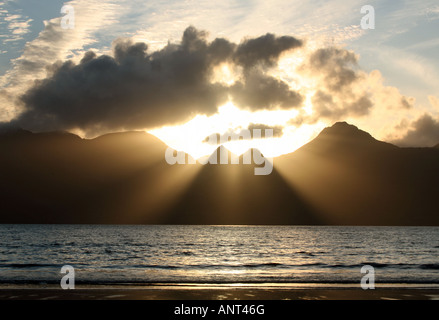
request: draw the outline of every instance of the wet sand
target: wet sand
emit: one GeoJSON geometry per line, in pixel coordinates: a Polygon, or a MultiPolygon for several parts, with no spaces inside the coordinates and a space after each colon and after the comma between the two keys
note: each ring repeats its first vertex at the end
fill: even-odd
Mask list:
{"type": "Polygon", "coordinates": [[[439,289],[385,288],[377,288],[373,290],[364,290],[359,288],[266,288],[207,287],[189,286],[182,287],[174,286],[165,286],[132,288],[100,286],[90,288],[78,287],[72,290],[63,290],[59,288],[34,288],[30,287],[22,288],[16,287],[0,288],[0,300],[439,300],[439,289]]]}

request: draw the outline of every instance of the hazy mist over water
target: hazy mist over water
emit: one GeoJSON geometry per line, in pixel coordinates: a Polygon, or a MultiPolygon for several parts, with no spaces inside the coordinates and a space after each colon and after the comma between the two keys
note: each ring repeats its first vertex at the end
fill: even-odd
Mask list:
{"type": "Polygon", "coordinates": [[[63,265],[70,265],[75,268],[76,284],[153,283],[311,283],[360,283],[362,276],[361,267],[367,264],[375,267],[376,283],[392,283],[439,284],[439,227],[343,227],[301,226],[230,226],[98,225],[0,225],[0,284],[41,284],[58,283],[63,276],[60,272],[63,265]]]}

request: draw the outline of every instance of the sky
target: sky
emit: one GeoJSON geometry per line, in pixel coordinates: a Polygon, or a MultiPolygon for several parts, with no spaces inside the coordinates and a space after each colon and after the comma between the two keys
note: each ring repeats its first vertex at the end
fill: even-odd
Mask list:
{"type": "Polygon", "coordinates": [[[193,1],[83,0],[68,1],[46,0],[0,0],[0,120],[3,126],[11,125],[34,131],[66,130],[90,138],[104,133],[129,130],[145,130],[157,136],[173,148],[185,151],[196,157],[210,154],[217,146],[205,140],[212,134],[238,133],[245,129],[272,128],[276,134],[273,138],[229,143],[228,148],[235,153],[242,153],[249,147],[257,147],[267,156],[275,156],[293,151],[312,139],[325,127],[339,121],[347,121],[372,134],[375,138],[404,146],[432,146],[439,143],[439,6],[438,0],[415,1],[268,1],[193,1]],[[374,29],[363,29],[360,24],[366,14],[360,10],[365,4],[374,7],[374,29]],[[65,4],[74,9],[74,26],[60,10],[65,4]]]}

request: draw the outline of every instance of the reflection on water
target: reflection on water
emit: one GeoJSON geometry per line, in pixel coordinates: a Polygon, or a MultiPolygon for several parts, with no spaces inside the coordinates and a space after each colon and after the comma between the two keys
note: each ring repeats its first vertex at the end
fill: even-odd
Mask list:
{"type": "Polygon", "coordinates": [[[365,264],[375,266],[376,283],[439,283],[439,227],[342,227],[266,226],[132,226],[74,225],[0,225],[0,283],[59,283],[61,266],[68,264],[75,267],[77,283],[159,283],[163,282],[204,283],[256,282],[261,283],[359,283],[362,276],[360,269],[365,264]]]}

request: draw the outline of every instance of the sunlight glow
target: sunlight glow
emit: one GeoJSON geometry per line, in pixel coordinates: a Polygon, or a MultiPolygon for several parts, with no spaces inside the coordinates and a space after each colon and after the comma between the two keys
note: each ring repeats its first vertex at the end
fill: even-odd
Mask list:
{"type": "Polygon", "coordinates": [[[233,85],[236,81],[237,77],[236,71],[235,73],[228,64],[224,63],[223,64],[215,68],[214,71],[213,78],[211,79],[213,83],[217,82],[229,86],[233,85]]]}
{"type": "MultiPolygon", "coordinates": [[[[312,48],[305,47],[290,53],[283,54],[278,63],[278,67],[267,72],[271,75],[289,84],[290,89],[300,91],[304,96],[303,105],[299,108],[288,110],[261,110],[257,111],[241,110],[230,101],[218,108],[218,112],[210,117],[198,115],[188,122],[182,125],[164,127],[149,131],[174,149],[186,152],[196,159],[209,155],[219,146],[203,142],[209,136],[216,133],[220,135],[233,132],[238,133],[243,129],[247,129],[251,125],[257,124],[272,127],[282,128],[282,134],[269,139],[261,139],[234,141],[223,144],[226,148],[237,155],[242,154],[250,148],[258,148],[266,157],[274,157],[294,151],[313,139],[328,124],[319,121],[311,125],[302,124],[301,117],[312,115],[313,109],[311,99],[316,90],[317,80],[298,71],[312,48]]],[[[215,68],[211,81],[229,86],[233,85],[239,78],[240,70],[235,70],[229,64],[223,64],[215,68]]]]}
{"type": "MultiPolygon", "coordinates": [[[[238,133],[240,129],[245,129],[251,124],[263,124],[269,126],[279,126],[283,127],[283,132],[282,136],[275,137],[268,139],[261,139],[234,141],[224,144],[230,151],[238,155],[242,154],[250,148],[258,148],[266,157],[274,157],[294,151],[314,138],[327,124],[321,122],[311,125],[302,125],[298,127],[292,126],[288,122],[299,115],[299,110],[284,110],[266,111],[268,110],[253,112],[239,109],[231,102],[229,102],[219,108],[217,113],[210,117],[198,115],[184,125],[163,127],[149,132],[163,141],[169,146],[174,149],[186,152],[196,159],[210,154],[219,146],[209,144],[203,141],[210,135],[216,133],[223,134],[230,131],[231,129],[238,133]]],[[[311,106],[307,104],[304,109],[308,112],[311,112],[311,106]]]]}

